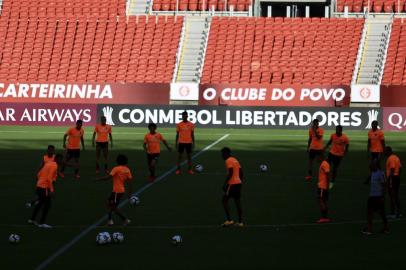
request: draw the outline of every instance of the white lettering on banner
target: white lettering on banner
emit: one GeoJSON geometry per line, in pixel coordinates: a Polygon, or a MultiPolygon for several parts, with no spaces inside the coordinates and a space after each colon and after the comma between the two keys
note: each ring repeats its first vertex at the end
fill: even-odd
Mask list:
{"type": "Polygon", "coordinates": [[[85,122],[89,122],[92,120],[91,113],[90,109],[79,110],[73,109],[64,109],[60,110],[56,109],[47,109],[25,109],[20,117],[20,121],[35,122],[74,122],[78,119],[82,119],[85,122]]]}
{"type": "Polygon", "coordinates": [[[324,89],[326,88],[321,89],[317,88],[313,89],[309,89],[305,88],[301,90],[300,100],[304,101],[307,97],[308,98],[313,101],[317,101],[322,99],[327,101],[328,100],[332,99],[336,101],[342,101],[345,97],[345,90],[341,88],[334,89],[324,89]]]}
{"type": "Polygon", "coordinates": [[[406,119],[403,118],[402,114],[398,113],[391,113],[388,117],[388,121],[390,125],[395,127],[399,129],[400,130],[406,127],[406,119]]]}
{"type": "Polygon", "coordinates": [[[261,89],[253,88],[227,88],[221,91],[221,98],[224,100],[228,101],[247,100],[258,100],[262,101],[266,99],[266,93],[267,89],[265,88],[259,88],[261,89]]]}
{"type": "Polygon", "coordinates": [[[217,94],[216,90],[213,88],[208,88],[203,91],[203,96],[204,100],[210,101],[215,99],[217,94]]]}
{"type": "Polygon", "coordinates": [[[8,84],[7,87],[4,83],[0,83],[0,98],[38,98],[43,99],[47,98],[54,99],[74,99],[78,98],[83,99],[112,99],[113,95],[112,90],[110,85],[106,84],[102,89],[100,85],[76,85],[66,84],[68,85],[60,84],[8,84]]]}
{"type": "Polygon", "coordinates": [[[0,110],[0,121],[16,121],[15,116],[14,118],[15,112],[16,111],[12,108],[6,108],[5,111],[5,113],[0,110]]]}

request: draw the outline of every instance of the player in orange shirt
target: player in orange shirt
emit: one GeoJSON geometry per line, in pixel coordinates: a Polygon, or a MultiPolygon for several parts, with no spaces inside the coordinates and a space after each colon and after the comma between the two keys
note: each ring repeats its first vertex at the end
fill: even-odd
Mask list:
{"type": "Polygon", "coordinates": [[[401,212],[400,201],[399,191],[400,185],[400,177],[402,169],[402,165],[399,157],[393,153],[392,148],[388,146],[385,149],[385,156],[387,157],[386,166],[386,176],[388,180],[388,187],[389,195],[391,203],[391,213],[388,218],[402,218],[401,212]]]}
{"type": "Polygon", "coordinates": [[[381,160],[385,147],[385,141],[384,134],[382,130],[378,129],[378,121],[374,120],[371,124],[372,128],[371,129],[368,133],[368,137],[367,150],[371,155],[371,160],[372,160],[376,159],[381,160]]]}
{"type": "Polygon", "coordinates": [[[179,154],[178,156],[178,160],[176,174],[181,174],[180,166],[183,154],[186,150],[188,165],[188,170],[189,174],[193,174],[191,154],[195,144],[194,130],[195,128],[194,124],[188,121],[188,114],[185,110],[182,114],[182,122],[178,123],[176,129],[176,139],[175,144],[179,154]]]}
{"type": "Polygon", "coordinates": [[[323,129],[319,127],[319,121],[318,119],[314,119],[312,123],[312,127],[309,130],[309,137],[308,141],[307,150],[309,156],[308,167],[308,175],[304,178],[309,181],[312,179],[313,163],[314,159],[318,157],[323,155],[323,139],[324,131],[323,129]]]}
{"type": "Polygon", "coordinates": [[[63,140],[63,148],[66,149],[66,155],[64,164],[62,166],[60,173],[60,177],[64,179],[64,172],[66,165],[71,166],[75,168],[75,178],[78,179],[80,178],[79,172],[80,144],[85,151],[84,138],[83,140],[84,133],[84,129],[82,128],[83,122],[82,120],[77,120],[76,126],[69,129],[65,134],[63,140]],[[72,165],[70,162],[73,158],[74,162],[72,165]],[[68,145],[66,145],[66,140],[68,137],[68,145]]]}
{"type": "Polygon", "coordinates": [[[349,147],[349,140],[346,134],[343,133],[343,128],[340,124],[336,128],[336,133],[331,135],[329,141],[326,145],[324,149],[325,152],[331,144],[332,145],[328,157],[332,166],[332,176],[330,184],[332,187],[332,184],[336,182],[335,181],[337,174],[337,170],[340,164],[343,157],[347,154],[349,147]]]}
{"type": "Polygon", "coordinates": [[[108,161],[109,143],[110,141],[110,146],[113,147],[113,143],[112,130],[111,126],[106,124],[107,121],[105,116],[101,116],[101,123],[96,125],[94,129],[94,131],[92,139],[92,143],[93,147],[96,147],[96,174],[98,174],[100,170],[100,163],[99,163],[101,151],[103,153],[104,161],[104,169],[106,174],[110,173],[109,172],[108,169],[108,161]]]}
{"type": "Polygon", "coordinates": [[[131,171],[127,166],[128,162],[128,158],[124,155],[119,154],[116,159],[117,166],[112,169],[109,175],[104,176],[96,179],[96,181],[100,181],[113,180],[113,189],[111,194],[107,202],[107,206],[109,210],[108,215],[108,226],[114,225],[112,217],[113,212],[120,217],[123,221],[123,225],[128,225],[131,221],[127,217],[123,215],[119,209],[119,204],[121,199],[125,193],[125,183],[128,182],[128,198],[130,198],[132,193],[132,181],[133,179],[131,171]]]}
{"type": "Polygon", "coordinates": [[[221,225],[224,227],[235,225],[241,227],[245,226],[242,221],[242,207],[240,198],[241,196],[241,191],[243,175],[243,171],[238,160],[231,155],[231,149],[225,146],[221,151],[223,159],[225,160],[225,164],[227,172],[226,179],[223,188],[224,194],[222,199],[223,205],[226,215],[226,221],[221,225]],[[238,218],[238,222],[236,223],[231,219],[230,210],[228,202],[230,198],[234,199],[237,208],[238,218]]]}
{"type": "Polygon", "coordinates": [[[147,161],[148,167],[150,172],[149,181],[153,182],[155,179],[155,173],[156,163],[158,162],[160,155],[160,144],[161,142],[165,145],[169,152],[171,149],[167,142],[159,132],[156,132],[157,126],[155,123],[150,123],[148,126],[149,132],[144,137],[144,142],[143,147],[145,151],[147,154],[147,161]]]}
{"type": "Polygon", "coordinates": [[[50,161],[44,164],[42,168],[39,172],[37,176],[36,193],[38,197],[38,202],[34,209],[31,217],[28,221],[29,224],[37,225],[42,228],[51,228],[53,227],[45,223],[51,202],[51,195],[54,191],[54,187],[53,184],[57,177],[58,167],[62,162],[63,158],[62,155],[55,155],[54,161],[50,161]],[[42,208],[42,214],[39,223],[37,223],[36,218],[37,214],[42,208]]]}
{"type": "Polygon", "coordinates": [[[320,206],[321,216],[317,223],[326,223],[331,221],[328,217],[328,206],[327,204],[329,196],[329,185],[331,169],[330,168],[330,164],[328,159],[323,160],[323,156],[322,154],[319,158],[320,162],[322,160],[319,170],[318,184],[317,193],[319,204],[320,206]]]}

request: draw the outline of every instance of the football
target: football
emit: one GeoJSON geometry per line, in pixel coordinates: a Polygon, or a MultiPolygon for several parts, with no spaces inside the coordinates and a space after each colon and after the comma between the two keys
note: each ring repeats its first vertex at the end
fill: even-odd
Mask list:
{"type": "Polygon", "coordinates": [[[140,202],[140,200],[137,196],[133,195],[135,196],[131,196],[130,200],[130,204],[134,205],[138,205],[140,202]]]}
{"type": "Polygon", "coordinates": [[[19,235],[15,234],[11,234],[9,237],[9,242],[15,244],[19,243],[21,238],[20,237],[19,235]]]}
{"type": "Polygon", "coordinates": [[[260,171],[263,172],[267,172],[268,170],[268,166],[264,164],[261,164],[260,167],[260,171]]]}
{"type": "Polygon", "coordinates": [[[99,233],[96,237],[96,241],[98,243],[96,244],[103,245],[107,244],[111,242],[111,237],[109,233],[107,232],[103,232],[99,233]]]}
{"type": "Polygon", "coordinates": [[[112,236],[114,243],[122,243],[124,240],[124,235],[122,233],[118,232],[114,232],[112,235],[112,236]]]}
{"type": "Polygon", "coordinates": [[[172,237],[171,240],[172,244],[174,245],[178,245],[182,243],[182,237],[180,235],[176,235],[172,237]]]}
{"type": "Polygon", "coordinates": [[[200,173],[201,172],[202,172],[204,168],[203,165],[199,164],[198,163],[195,167],[195,171],[200,173]]]}

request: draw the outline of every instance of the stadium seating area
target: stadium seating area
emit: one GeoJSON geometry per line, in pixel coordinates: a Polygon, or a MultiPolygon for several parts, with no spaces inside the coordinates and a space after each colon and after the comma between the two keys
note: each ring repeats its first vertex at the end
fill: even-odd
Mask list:
{"type": "Polygon", "coordinates": [[[305,19],[297,18],[293,19],[287,18],[254,18],[218,17],[213,19],[206,56],[202,80],[203,83],[237,82],[244,83],[268,83],[341,84],[349,85],[352,77],[364,21],[363,19],[339,19],[333,18],[329,19],[321,18],[305,19]]]}
{"type": "Polygon", "coordinates": [[[391,37],[388,50],[387,59],[385,65],[384,75],[382,80],[382,84],[387,85],[406,85],[406,27],[406,21],[404,22],[400,19],[396,19],[393,21],[391,37]]]}
{"type": "Polygon", "coordinates": [[[93,17],[106,18],[121,15],[125,15],[126,9],[126,0],[107,0],[109,1],[101,0],[3,0],[2,12],[2,16],[8,16],[13,18],[17,17],[22,18],[62,18],[73,15],[78,16],[84,15],[93,17]]]}
{"type": "Polygon", "coordinates": [[[232,7],[234,11],[248,11],[250,5],[253,5],[254,0],[193,0],[178,0],[178,8],[177,5],[177,0],[153,0],[153,11],[173,11],[177,9],[181,11],[204,11],[213,10],[213,6],[215,11],[231,10],[232,7]]]}
{"type": "Polygon", "coordinates": [[[172,78],[181,31],[183,18],[171,16],[135,16],[114,18],[114,20],[99,20],[95,18],[77,17],[70,15],[67,19],[25,18],[10,18],[2,16],[0,20],[0,78],[9,81],[27,81],[72,82],[113,82],[117,81],[134,82],[170,82],[172,78]]]}
{"type": "Polygon", "coordinates": [[[363,12],[364,7],[368,7],[368,3],[370,12],[376,12],[378,13],[383,12],[387,13],[400,12],[406,12],[405,0],[367,0],[337,0],[337,12],[344,12],[344,7],[348,7],[348,12],[363,12]]]}

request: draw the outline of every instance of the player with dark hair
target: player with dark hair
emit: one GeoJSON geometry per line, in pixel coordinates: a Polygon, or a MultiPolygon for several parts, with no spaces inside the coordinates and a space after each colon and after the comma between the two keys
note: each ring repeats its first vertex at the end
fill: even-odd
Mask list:
{"type": "Polygon", "coordinates": [[[101,153],[103,153],[104,161],[104,169],[106,174],[110,173],[109,172],[108,169],[108,159],[109,147],[109,143],[110,141],[110,146],[113,147],[113,143],[112,130],[111,126],[106,123],[107,121],[105,116],[101,116],[100,123],[95,126],[93,135],[92,139],[92,143],[93,147],[96,147],[96,173],[99,173],[100,169],[100,164],[99,162],[101,153]]]}
{"type": "Polygon", "coordinates": [[[63,165],[59,174],[61,178],[64,178],[64,170],[67,165],[71,166],[75,168],[75,178],[78,179],[80,178],[79,172],[80,144],[83,150],[85,150],[84,140],[83,135],[84,137],[84,129],[82,128],[83,122],[82,120],[77,120],[76,126],[69,129],[65,134],[63,138],[63,148],[66,149],[66,154],[65,161],[63,165]],[[73,165],[69,162],[73,159],[74,161],[73,165]],[[68,145],[66,145],[66,140],[68,137],[68,145]]]}
{"type": "Polygon", "coordinates": [[[159,132],[156,132],[157,126],[155,123],[150,123],[148,126],[149,132],[144,136],[144,140],[143,147],[147,154],[147,162],[150,174],[149,179],[150,182],[152,182],[156,179],[155,173],[156,165],[159,159],[161,150],[160,148],[160,144],[161,142],[165,145],[169,152],[171,149],[167,142],[159,132]]]}
{"type": "Polygon", "coordinates": [[[182,121],[177,124],[176,131],[176,139],[175,144],[178,151],[178,160],[176,174],[181,174],[181,168],[180,168],[182,157],[185,151],[187,155],[188,169],[188,174],[194,174],[192,167],[192,162],[191,155],[193,148],[194,150],[195,142],[194,132],[195,126],[192,122],[188,121],[188,114],[185,110],[182,114],[182,121]]]}
{"type": "Polygon", "coordinates": [[[243,171],[238,160],[231,155],[231,149],[225,146],[221,151],[222,157],[225,161],[226,171],[227,169],[227,174],[225,182],[223,188],[224,195],[223,196],[222,201],[226,216],[226,221],[221,226],[225,227],[233,225],[243,227],[244,225],[242,221],[242,207],[240,197],[241,199],[241,191],[243,175],[243,171]],[[238,221],[236,224],[231,218],[230,209],[228,203],[230,198],[234,199],[237,209],[238,217],[238,221]]]}
{"type": "Polygon", "coordinates": [[[341,125],[337,125],[339,126],[336,126],[336,132],[330,136],[330,139],[324,148],[325,152],[331,144],[332,145],[328,157],[332,166],[332,175],[330,183],[330,187],[332,187],[335,182],[337,174],[337,171],[342,159],[346,154],[348,152],[349,146],[349,140],[346,134],[343,133],[343,128],[341,125]]]}
{"type": "Polygon", "coordinates": [[[128,225],[131,221],[125,216],[121,212],[118,207],[121,199],[125,193],[125,183],[128,182],[128,196],[130,199],[132,192],[132,181],[133,179],[131,171],[127,166],[128,162],[128,158],[124,155],[117,155],[116,161],[117,165],[111,170],[110,174],[96,179],[96,181],[102,181],[113,180],[113,189],[111,194],[107,201],[108,213],[108,226],[114,225],[112,217],[113,212],[120,217],[123,221],[123,225],[128,225]]]}
{"type": "Polygon", "coordinates": [[[323,129],[319,127],[319,121],[318,119],[314,119],[312,123],[312,127],[309,130],[309,136],[307,148],[308,156],[308,175],[304,178],[309,181],[312,180],[313,163],[314,159],[315,159],[320,156],[323,155],[323,139],[324,131],[323,129]]]}
{"type": "Polygon", "coordinates": [[[370,191],[367,206],[368,206],[367,217],[367,227],[362,230],[362,233],[368,235],[372,234],[373,217],[375,212],[378,212],[382,219],[383,223],[383,228],[382,232],[388,232],[388,225],[387,218],[385,214],[385,204],[384,197],[386,182],[385,177],[385,173],[381,170],[379,166],[380,162],[376,159],[371,161],[370,168],[371,172],[370,183],[370,191]]]}
{"type": "Polygon", "coordinates": [[[51,195],[54,191],[54,187],[53,184],[57,177],[58,167],[62,162],[63,156],[59,154],[54,157],[54,160],[46,163],[44,165],[39,172],[37,176],[36,191],[38,198],[38,202],[34,209],[31,217],[28,221],[29,224],[37,225],[42,228],[51,228],[53,227],[45,223],[46,219],[51,203],[51,195]],[[37,214],[42,208],[42,214],[39,223],[37,223],[36,218],[37,214]]]}
{"type": "Polygon", "coordinates": [[[322,154],[318,156],[319,161],[321,161],[321,164],[319,168],[318,186],[317,191],[317,195],[319,203],[320,208],[321,216],[317,223],[327,223],[331,221],[328,217],[328,208],[329,190],[330,172],[331,174],[330,164],[328,159],[323,160],[324,156],[323,154],[322,154]]]}
{"type": "Polygon", "coordinates": [[[385,148],[385,140],[383,131],[378,128],[378,121],[374,120],[371,124],[372,127],[368,134],[367,152],[369,152],[371,156],[371,160],[378,159],[379,161],[382,159],[384,150],[385,148]]]}
{"type": "Polygon", "coordinates": [[[401,212],[400,201],[399,191],[400,185],[400,178],[402,166],[400,159],[397,155],[394,154],[392,148],[388,146],[385,149],[385,156],[387,157],[386,166],[386,176],[388,180],[388,189],[390,200],[391,210],[389,218],[402,218],[401,212]]]}

